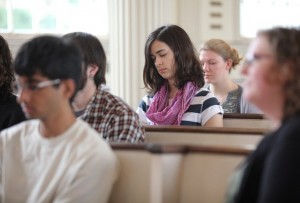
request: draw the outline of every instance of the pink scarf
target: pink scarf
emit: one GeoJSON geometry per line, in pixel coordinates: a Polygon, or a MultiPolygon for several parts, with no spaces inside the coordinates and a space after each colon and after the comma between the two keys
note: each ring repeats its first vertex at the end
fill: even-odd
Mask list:
{"type": "Polygon", "coordinates": [[[191,101],[194,96],[196,92],[197,88],[192,82],[189,82],[184,85],[184,87],[178,91],[170,106],[168,100],[168,93],[167,84],[163,85],[158,92],[154,95],[153,100],[146,114],[147,118],[154,122],[154,125],[180,125],[183,115],[190,105],[191,101]]]}

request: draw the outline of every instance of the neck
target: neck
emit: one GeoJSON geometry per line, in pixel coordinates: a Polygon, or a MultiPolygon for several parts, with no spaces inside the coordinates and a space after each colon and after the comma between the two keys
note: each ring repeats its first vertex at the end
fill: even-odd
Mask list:
{"type": "Polygon", "coordinates": [[[211,92],[215,94],[228,94],[228,92],[234,90],[238,88],[238,85],[231,80],[229,79],[223,81],[221,82],[208,85],[210,86],[210,88],[211,92]]]}
{"type": "Polygon", "coordinates": [[[283,104],[283,99],[279,98],[274,98],[271,103],[264,104],[264,106],[258,105],[259,108],[263,109],[263,110],[265,117],[266,117],[271,120],[273,129],[277,129],[281,125],[283,117],[283,113],[284,109],[283,104]]]}
{"type": "Polygon", "coordinates": [[[176,95],[178,91],[178,88],[173,84],[175,83],[168,83],[168,91],[169,89],[168,95],[169,93],[168,97],[169,99],[173,99],[176,95]]]}
{"type": "Polygon", "coordinates": [[[79,91],[76,95],[76,96],[72,104],[73,108],[75,112],[78,111],[85,109],[91,99],[94,95],[97,89],[96,85],[90,80],[89,79],[83,89],[79,91]]]}
{"type": "Polygon", "coordinates": [[[66,105],[56,112],[58,112],[59,113],[50,116],[41,120],[39,129],[42,136],[47,138],[56,137],[63,133],[64,132],[74,124],[76,120],[76,118],[71,107],[70,106],[68,102],[67,105],[66,105]]]}
{"type": "Polygon", "coordinates": [[[237,89],[238,87],[238,85],[232,81],[230,80],[225,80],[225,81],[221,83],[217,83],[211,84],[209,86],[211,92],[216,96],[219,101],[219,102],[223,103],[226,99],[228,95],[229,92],[237,89]]]}

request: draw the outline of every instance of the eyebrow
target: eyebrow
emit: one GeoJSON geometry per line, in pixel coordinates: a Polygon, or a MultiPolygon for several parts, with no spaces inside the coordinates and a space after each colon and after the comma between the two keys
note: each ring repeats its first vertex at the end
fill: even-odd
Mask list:
{"type": "MultiPolygon", "coordinates": [[[[158,54],[164,51],[168,51],[165,49],[161,49],[157,51],[153,54],[157,54],[158,54]]],[[[151,52],[151,56],[153,56],[153,55],[151,52]]]]}
{"type": "MultiPolygon", "coordinates": [[[[42,80],[31,77],[29,77],[26,81],[26,83],[35,83],[42,82],[42,80]]],[[[17,78],[16,81],[18,82],[17,78]]]]}

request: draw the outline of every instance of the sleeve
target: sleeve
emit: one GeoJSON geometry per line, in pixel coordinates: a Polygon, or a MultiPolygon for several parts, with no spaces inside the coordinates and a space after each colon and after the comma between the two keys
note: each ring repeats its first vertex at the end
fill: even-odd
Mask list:
{"type": "Polygon", "coordinates": [[[208,93],[204,98],[202,109],[202,126],[212,117],[217,114],[222,114],[224,113],[222,107],[219,103],[217,99],[210,93],[208,93]]]}
{"type": "Polygon", "coordinates": [[[137,114],[134,110],[121,110],[121,108],[118,114],[119,114],[119,116],[115,116],[107,128],[107,129],[109,136],[108,140],[112,142],[121,142],[136,143],[140,143],[144,142],[144,128],[137,114]]]}
{"type": "Polygon", "coordinates": [[[278,203],[286,202],[293,203],[300,202],[300,172],[300,161],[299,157],[300,151],[300,131],[299,124],[296,122],[292,125],[287,126],[279,132],[277,140],[272,147],[272,150],[265,163],[265,167],[262,176],[261,185],[258,202],[263,203],[267,202],[278,203]]]}
{"type": "Polygon", "coordinates": [[[109,146],[103,145],[100,150],[95,148],[92,153],[88,153],[90,157],[86,157],[81,160],[76,160],[76,165],[69,169],[68,173],[72,173],[73,175],[68,174],[67,181],[63,184],[57,189],[57,194],[53,202],[58,203],[107,203],[109,199],[113,186],[118,176],[119,168],[119,164],[116,156],[110,148],[109,150],[109,146]]]}
{"type": "Polygon", "coordinates": [[[144,96],[144,97],[141,101],[136,111],[139,117],[139,118],[143,125],[148,125],[150,124],[147,118],[146,113],[152,100],[153,99],[148,96],[144,96]]]}

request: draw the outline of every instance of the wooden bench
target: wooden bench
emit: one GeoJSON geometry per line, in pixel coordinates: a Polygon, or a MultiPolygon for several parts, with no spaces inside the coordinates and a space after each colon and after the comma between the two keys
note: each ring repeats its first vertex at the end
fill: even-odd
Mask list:
{"type": "Polygon", "coordinates": [[[193,145],[197,145],[202,144],[202,145],[225,146],[236,146],[247,145],[255,147],[257,144],[268,131],[264,129],[246,128],[239,128],[221,127],[221,128],[189,126],[145,126],[145,133],[146,131],[145,142],[148,143],[165,143],[193,145]]]}
{"type": "Polygon", "coordinates": [[[225,113],[223,116],[223,126],[226,127],[232,127],[245,128],[268,129],[266,130],[272,129],[272,125],[271,121],[267,119],[261,114],[233,114],[225,113]]]}
{"type": "Polygon", "coordinates": [[[182,203],[204,202],[215,203],[222,202],[226,192],[228,180],[233,171],[238,165],[252,150],[241,146],[237,148],[231,147],[207,146],[200,145],[196,146],[160,144],[111,144],[111,145],[120,162],[120,171],[118,179],[113,188],[109,202],[114,203],[182,203]]]}

